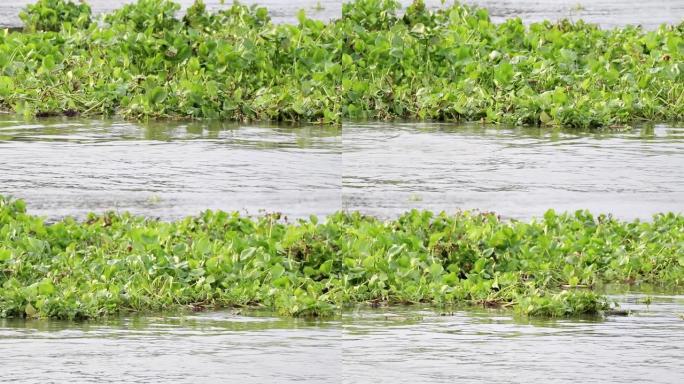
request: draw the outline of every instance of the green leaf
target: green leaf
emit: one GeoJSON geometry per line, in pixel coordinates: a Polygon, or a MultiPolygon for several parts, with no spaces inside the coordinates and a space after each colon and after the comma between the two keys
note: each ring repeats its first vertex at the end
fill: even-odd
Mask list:
{"type": "Polygon", "coordinates": [[[342,57],[342,62],[343,66],[348,67],[352,65],[353,63],[353,59],[350,55],[346,54],[343,54],[342,57]]]}
{"type": "Polygon", "coordinates": [[[441,239],[444,235],[444,233],[442,232],[436,232],[438,233],[431,234],[429,239],[429,243],[428,247],[431,248],[433,248],[441,239]]]}
{"type": "Polygon", "coordinates": [[[322,263],[319,269],[320,272],[327,275],[328,274],[332,271],[333,264],[333,260],[327,260],[326,262],[322,263]]]}
{"type": "Polygon", "coordinates": [[[496,81],[501,85],[505,85],[509,83],[512,79],[514,74],[513,67],[509,62],[503,62],[497,66],[494,76],[496,81]]]}
{"type": "Polygon", "coordinates": [[[442,274],[444,270],[442,265],[439,263],[433,263],[430,267],[430,274],[434,277],[436,277],[442,274]]]}
{"type": "Polygon", "coordinates": [[[411,30],[411,33],[418,35],[424,35],[426,32],[426,28],[424,24],[420,23],[416,23],[411,30]]]}
{"type": "Polygon", "coordinates": [[[286,277],[284,276],[280,276],[282,277],[272,280],[272,285],[275,287],[280,288],[288,286],[290,284],[290,280],[286,277]]]}
{"type": "Polygon", "coordinates": [[[273,280],[277,279],[282,276],[285,271],[285,269],[281,264],[277,264],[270,268],[271,278],[273,280]]]}
{"type": "Polygon", "coordinates": [[[150,90],[147,94],[147,98],[149,102],[150,105],[154,105],[162,103],[166,98],[167,97],[167,93],[162,87],[158,86],[150,90]]]}
{"type": "Polygon", "coordinates": [[[388,260],[392,260],[394,257],[398,255],[405,249],[406,245],[405,244],[397,245],[399,244],[394,244],[388,249],[387,254],[387,256],[388,260]]]}
{"type": "Polygon", "coordinates": [[[0,97],[6,97],[10,95],[14,92],[14,82],[11,77],[5,76],[0,76],[0,97]]]}
{"type": "Polygon", "coordinates": [[[256,248],[252,247],[245,249],[240,253],[240,259],[241,261],[245,261],[253,257],[256,252],[256,248]]]}
{"type": "Polygon", "coordinates": [[[39,285],[38,286],[38,293],[42,295],[50,295],[55,292],[55,287],[49,279],[43,279],[39,285]]]}
{"type": "Polygon", "coordinates": [[[37,311],[30,303],[26,305],[24,310],[27,316],[30,317],[36,317],[37,311]]]}
{"type": "Polygon", "coordinates": [[[55,60],[53,56],[52,55],[48,55],[44,57],[42,61],[42,65],[47,71],[51,71],[55,66],[55,60]]]}

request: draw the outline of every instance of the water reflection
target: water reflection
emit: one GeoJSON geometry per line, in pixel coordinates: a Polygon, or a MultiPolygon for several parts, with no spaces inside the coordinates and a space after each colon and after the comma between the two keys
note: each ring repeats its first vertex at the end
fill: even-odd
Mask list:
{"type": "MultiPolygon", "coordinates": [[[[577,20],[581,19],[591,23],[595,23],[604,28],[620,27],[629,24],[642,26],[648,29],[656,29],[661,23],[674,24],[680,23],[684,14],[684,2],[677,0],[652,0],[648,1],[628,0],[594,0],[588,1],[566,0],[467,0],[462,3],[476,5],[488,9],[493,22],[499,23],[513,17],[519,17],[526,23],[537,22],[545,20],[558,20],[566,18],[572,20],[577,20]]],[[[442,0],[426,0],[425,3],[432,8],[443,7],[442,0]]],[[[410,4],[413,0],[399,0],[404,6],[410,4]]],[[[446,1],[447,5],[453,2],[446,1]]]]}
{"type": "Polygon", "coordinates": [[[88,142],[119,140],[175,141],[205,139],[234,139],[243,144],[259,146],[270,143],[279,148],[292,144],[292,137],[296,145],[291,147],[317,147],[334,146],[337,142],[328,140],[337,138],[342,130],[339,126],[327,125],[282,124],[268,123],[249,124],[211,120],[205,121],[162,121],[132,122],[105,119],[99,120],[61,117],[32,120],[24,120],[0,115],[0,141],[49,141],[88,142]]]}
{"type": "Polygon", "coordinates": [[[580,209],[609,213],[624,219],[648,218],[654,213],[668,211],[683,212],[684,202],[684,127],[661,125],[624,130],[583,131],[540,128],[516,128],[428,123],[349,123],[343,125],[343,207],[385,217],[392,217],[412,208],[453,211],[460,209],[483,209],[496,211],[506,217],[525,219],[541,215],[550,207],[560,211],[572,211],[580,209]]]}
{"type": "Polygon", "coordinates": [[[453,211],[461,209],[493,210],[505,217],[525,219],[540,215],[550,207],[562,212],[582,209],[613,214],[623,219],[648,218],[654,213],[667,211],[682,212],[684,205],[684,129],[679,125],[653,125],[619,131],[611,130],[590,131],[537,128],[518,128],[438,123],[363,123],[345,122],[343,127],[321,126],[245,125],[213,122],[132,124],[124,121],[55,119],[26,122],[6,117],[0,121],[0,172],[3,176],[0,193],[27,199],[31,212],[55,219],[68,215],[82,216],[88,211],[120,210],[171,220],[207,209],[242,210],[250,214],[276,210],[291,216],[325,215],[341,209],[356,210],[383,217],[393,217],[411,208],[453,211]]]}
{"type": "Polygon", "coordinates": [[[440,316],[427,308],[388,308],[375,310],[371,316],[366,312],[349,314],[344,318],[343,363],[346,383],[414,383],[418,382],[443,383],[463,382],[470,383],[498,382],[515,383],[541,382],[548,383],[622,383],[629,382],[652,383],[671,383],[684,381],[684,371],[681,364],[681,355],[684,351],[684,321],[676,315],[684,311],[684,296],[651,295],[651,304],[644,304],[644,295],[628,294],[613,297],[632,311],[632,316],[601,319],[535,319],[517,318],[506,311],[486,310],[461,312],[440,316]],[[407,323],[405,318],[415,317],[422,314],[422,320],[417,323],[407,323]],[[387,321],[393,318],[401,319],[395,322],[387,321]]]}
{"type": "Polygon", "coordinates": [[[646,293],[633,292],[611,296],[632,313],[626,317],[559,319],[534,319],[518,317],[511,311],[488,309],[437,310],[427,306],[404,306],[372,309],[361,307],[345,312],[341,319],[313,320],[274,317],[264,313],[224,311],[198,314],[122,318],[82,323],[51,321],[0,320],[0,353],[3,357],[0,374],[3,380],[15,382],[55,381],[98,382],[215,382],[232,380],[247,383],[276,382],[329,383],[366,383],[370,382],[407,383],[499,382],[522,383],[533,381],[559,383],[575,382],[616,383],[632,382],[673,383],[684,380],[680,357],[684,350],[684,321],[679,316],[684,310],[684,297],[645,287],[646,293]]]}
{"type": "Polygon", "coordinates": [[[341,143],[340,126],[310,126],[238,125],[227,123],[184,123],[158,122],[135,124],[120,121],[57,119],[24,122],[6,118],[0,121],[0,173],[2,177],[0,193],[26,199],[30,212],[54,219],[69,215],[81,217],[88,212],[110,210],[126,211],[169,220],[197,213],[206,209],[243,210],[251,215],[263,211],[276,211],[297,217],[313,214],[324,215],[339,209],[341,202],[341,143]]]}
{"type": "Polygon", "coordinates": [[[256,316],[238,316],[227,311],[179,318],[150,317],[112,320],[105,322],[76,323],[53,321],[20,321],[0,320],[0,352],[4,358],[0,368],[0,377],[7,382],[112,382],[123,383],[175,382],[184,383],[235,382],[248,383],[277,382],[295,382],[318,383],[338,381],[341,373],[340,328],[335,322],[313,321],[256,316]]]}
{"type": "MultiPolygon", "coordinates": [[[[301,9],[305,10],[309,17],[325,21],[340,17],[342,0],[300,0],[295,2],[284,0],[241,0],[240,3],[248,5],[258,4],[267,8],[273,23],[297,23],[297,12],[301,9]]],[[[27,5],[35,2],[35,0],[3,0],[0,4],[0,27],[15,27],[23,25],[18,16],[19,12],[27,5]]],[[[125,4],[134,2],[137,0],[88,0],[87,2],[91,7],[94,14],[108,13],[120,8],[125,4]]],[[[233,2],[218,0],[204,0],[208,11],[215,11],[228,8],[233,2]]],[[[195,0],[173,0],[181,5],[183,10],[193,4],[195,0]]]]}
{"type": "MultiPolygon", "coordinates": [[[[655,0],[647,1],[625,0],[594,0],[590,1],[564,0],[466,0],[462,3],[477,5],[488,9],[493,22],[502,22],[511,17],[519,17],[526,23],[567,18],[574,20],[583,19],[589,22],[600,24],[603,28],[610,28],[633,24],[638,24],[652,30],[662,23],[678,24],[684,16],[684,3],[677,0],[655,0]]],[[[241,0],[245,5],[258,4],[269,9],[272,20],[276,23],[297,23],[296,13],[301,9],[305,10],[308,16],[325,21],[340,18],[342,5],[347,0],[302,0],[298,1],[276,0],[241,0]]],[[[0,5],[0,26],[13,27],[22,26],[18,16],[19,10],[35,0],[5,0],[0,5]]],[[[135,0],[88,0],[95,14],[110,12],[135,0]]],[[[232,1],[225,1],[226,5],[222,5],[220,0],[204,0],[208,10],[213,11],[227,7],[232,1]]],[[[442,0],[425,0],[429,7],[442,7],[442,0]]],[[[185,8],[192,4],[195,0],[174,0],[185,8]]],[[[410,4],[413,0],[400,0],[404,7],[410,4]]],[[[446,5],[453,2],[446,0],[446,5]]]]}

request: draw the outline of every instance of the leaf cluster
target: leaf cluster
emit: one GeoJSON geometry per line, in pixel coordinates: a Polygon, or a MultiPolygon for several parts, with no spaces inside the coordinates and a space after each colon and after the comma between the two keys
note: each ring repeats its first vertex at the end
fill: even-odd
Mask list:
{"type": "Polygon", "coordinates": [[[344,119],[420,119],[485,122],[518,125],[551,125],[588,128],[626,125],[640,121],[684,120],[684,24],[664,25],[651,32],[636,26],[604,30],[582,21],[540,22],[525,26],[518,17],[495,25],[484,8],[456,4],[435,10],[428,9],[422,0],[417,0],[403,12],[396,0],[355,0],[343,5],[341,17],[326,23],[298,14],[298,24],[272,24],[266,8],[236,4],[211,14],[201,0],[197,0],[180,18],[179,5],[169,0],[139,0],[103,17],[99,22],[91,22],[89,6],[58,0],[41,0],[21,14],[27,31],[0,35],[0,108],[31,116],[68,115],[120,115],[131,119],[166,118],[303,121],[338,124],[344,119]]]}
{"type": "Polygon", "coordinates": [[[547,211],[544,217],[529,222],[503,221],[494,215],[465,212],[453,215],[412,210],[394,220],[383,221],[356,213],[336,213],[321,221],[315,217],[290,223],[276,214],[251,219],[235,213],[209,211],[174,222],[165,222],[122,214],[91,215],[81,223],[69,218],[51,224],[27,213],[23,200],[0,199],[0,317],[94,318],[121,313],[238,306],[263,307],[285,315],[335,315],[346,306],[362,303],[428,303],[439,306],[470,305],[510,307],[526,315],[563,316],[600,313],[610,305],[598,289],[603,284],[648,282],[676,287],[684,285],[684,215],[658,214],[650,221],[623,222],[604,215],[596,217],[582,210],[570,215],[547,211]]]}
{"type": "Polygon", "coordinates": [[[63,27],[74,26],[78,28],[87,28],[91,22],[91,8],[84,2],[77,4],[69,0],[39,0],[34,4],[29,4],[24,11],[20,12],[19,16],[23,23],[27,32],[44,31],[48,31],[59,32],[63,27]]]}
{"type": "Polygon", "coordinates": [[[605,30],[582,21],[547,21],[526,25],[517,17],[498,24],[492,23],[486,9],[459,4],[435,10],[429,10],[421,0],[417,0],[400,16],[394,1],[357,0],[347,6],[339,26],[347,38],[342,57],[344,76],[342,80],[343,99],[342,116],[353,119],[390,119],[394,118],[479,121],[517,125],[554,125],[585,128],[623,125],[642,120],[684,120],[684,25],[663,25],[653,32],[634,26],[605,30]]]}
{"type": "MultiPolygon", "coordinates": [[[[179,5],[169,0],[139,0],[104,16],[98,23],[84,24],[62,23],[60,28],[51,28],[34,32],[8,33],[0,37],[0,108],[31,116],[72,115],[117,115],[133,119],[157,118],[216,119],[241,121],[258,120],[302,121],[326,123],[336,122],[340,119],[339,80],[342,76],[339,61],[340,41],[333,26],[301,15],[299,24],[273,25],[265,8],[235,4],[216,13],[208,13],[200,0],[195,3],[182,18],[178,17],[179,5]]],[[[46,3],[38,3],[44,9],[58,9],[46,3]]]]}

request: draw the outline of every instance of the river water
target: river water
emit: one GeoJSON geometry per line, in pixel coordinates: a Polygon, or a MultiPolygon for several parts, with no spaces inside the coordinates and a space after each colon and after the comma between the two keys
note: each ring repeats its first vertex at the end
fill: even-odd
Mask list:
{"type": "Polygon", "coordinates": [[[23,122],[9,118],[0,121],[0,193],[26,199],[31,212],[54,220],[68,215],[80,217],[91,211],[125,211],[171,220],[208,209],[236,210],[257,215],[260,211],[281,212],[297,217],[328,214],[341,205],[341,136],[339,127],[238,126],[233,124],[175,124],[167,122],[142,125],[121,122],[60,119],[35,122],[23,122]]]}
{"type": "Polygon", "coordinates": [[[520,383],[538,382],[551,383],[681,383],[684,379],[684,366],[680,363],[684,348],[684,319],[677,317],[684,312],[684,297],[664,294],[623,294],[612,297],[633,313],[629,316],[598,319],[532,320],[513,317],[510,312],[490,310],[442,312],[420,307],[400,307],[346,311],[340,319],[317,321],[277,318],[220,312],[174,317],[125,318],[103,322],[74,323],[38,320],[28,321],[0,320],[0,376],[3,382],[32,382],[203,383],[229,382],[252,383],[487,383],[491,382],[520,383]]]}
{"type": "Polygon", "coordinates": [[[624,219],[647,219],[656,212],[684,212],[684,128],[673,125],[658,125],[617,132],[601,132],[425,123],[346,123],[343,128],[331,126],[294,127],[259,125],[240,126],[222,123],[151,123],[142,125],[121,121],[58,119],[28,122],[6,117],[0,120],[0,193],[25,199],[31,212],[54,220],[70,215],[82,218],[87,212],[124,211],[171,220],[213,208],[252,214],[277,211],[293,217],[322,216],[342,209],[357,210],[389,219],[413,208],[452,212],[463,209],[490,210],[509,218],[526,219],[541,215],[550,207],[562,212],[580,209],[609,213],[624,219]]]}
{"type": "Polygon", "coordinates": [[[555,130],[546,128],[515,128],[427,123],[352,123],[344,125],[342,136],[343,148],[343,208],[389,218],[412,208],[452,212],[459,209],[480,209],[497,212],[505,217],[524,219],[542,215],[549,207],[563,212],[581,209],[612,214],[623,219],[648,218],[655,212],[684,212],[684,127],[661,125],[631,129],[622,132],[602,131],[555,130]]]}
{"type": "Polygon", "coordinates": [[[681,383],[684,379],[684,365],[680,364],[684,348],[684,320],[674,315],[684,309],[684,296],[654,295],[650,305],[643,304],[648,296],[640,294],[612,296],[626,309],[633,311],[631,316],[600,319],[543,320],[517,319],[506,313],[486,310],[437,314],[430,310],[400,309],[372,312],[363,312],[347,317],[343,328],[342,357],[345,383],[589,383],[681,383]]]}
{"type": "MultiPolygon", "coordinates": [[[[647,219],[654,211],[684,211],[684,129],[676,125],[645,126],[623,131],[585,131],[422,123],[343,123],[343,127],[242,125],[219,123],[159,123],[137,124],[121,121],[62,119],[27,121],[5,116],[0,123],[0,193],[26,199],[30,212],[56,220],[67,215],[82,216],[86,211],[124,210],[169,220],[210,208],[244,211],[253,214],[275,210],[298,217],[313,213],[323,215],[345,207],[389,218],[413,207],[449,211],[467,208],[494,210],[508,217],[525,218],[538,215],[548,208],[565,209],[588,208],[622,217],[647,219]]],[[[470,310],[441,313],[421,306],[347,310],[341,318],[317,321],[271,317],[263,314],[217,312],[183,316],[152,316],[80,323],[39,320],[0,320],[0,381],[29,383],[40,382],[212,383],[216,382],[385,383],[520,382],[671,383],[684,381],[684,318],[684,295],[635,292],[613,296],[632,316],[601,319],[534,320],[517,318],[510,312],[470,310]]]]}
{"type": "MultiPolygon", "coordinates": [[[[210,208],[248,212],[277,211],[298,217],[350,209],[390,218],[411,207],[438,210],[479,209],[496,211],[506,217],[526,219],[551,208],[564,211],[585,208],[626,218],[647,218],[656,211],[684,212],[684,128],[677,124],[639,127],[621,132],[599,132],[423,123],[344,123],[344,127],[301,127],[192,123],[134,124],[122,121],[60,119],[28,121],[6,116],[0,118],[0,193],[26,199],[30,212],[56,220],[68,215],[82,217],[87,211],[122,210],[169,220],[210,208]]],[[[266,383],[471,383],[494,382],[519,383],[675,383],[684,382],[684,297],[680,294],[622,290],[612,297],[633,314],[626,317],[545,320],[517,318],[510,312],[471,309],[442,312],[426,307],[359,308],[345,311],[341,318],[315,321],[227,311],[177,316],[151,316],[80,322],[0,319],[0,382],[26,383],[99,382],[148,383],[266,383]]],[[[584,18],[608,28],[631,23],[653,28],[662,22],[677,23],[684,17],[683,1],[482,0],[476,3],[490,8],[494,21],[517,15],[527,22],[548,18],[584,18]]],[[[302,1],[264,0],[275,22],[293,22],[299,8],[324,21],[340,16],[341,2],[336,0],[302,1]]],[[[0,2],[0,26],[20,26],[17,14],[28,0],[13,0],[0,2]]],[[[90,0],[96,13],[118,8],[124,1],[90,0]]],[[[220,6],[218,0],[206,0],[211,10],[220,6]]]]}
{"type": "MultiPolygon", "coordinates": [[[[684,2],[680,0],[650,0],[646,1],[638,0],[467,0],[462,3],[480,6],[488,9],[492,20],[498,23],[512,17],[519,17],[526,23],[537,22],[545,20],[557,20],[566,18],[574,21],[582,19],[588,22],[597,24],[604,28],[613,28],[630,24],[635,25],[640,25],[647,29],[654,29],[663,23],[674,24],[682,22],[684,18],[684,2]]],[[[425,0],[426,4],[432,8],[442,7],[442,0],[425,0]]],[[[403,5],[409,5],[413,0],[400,0],[403,5]]],[[[446,1],[447,5],[454,2],[446,1]]]]}
{"type": "MultiPolygon", "coordinates": [[[[488,9],[493,21],[499,22],[511,17],[520,17],[526,23],[535,22],[547,19],[556,20],[567,18],[574,20],[581,19],[598,24],[605,28],[611,28],[628,24],[638,24],[648,29],[653,29],[662,23],[680,23],[684,17],[684,2],[677,0],[652,0],[648,1],[628,0],[464,0],[465,4],[477,5],[488,9]]],[[[244,4],[258,4],[268,8],[274,23],[296,23],[296,13],[302,8],[311,17],[326,21],[340,17],[343,2],[339,0],[240,0],[244,4]]],[[[0,26],[9,27],[21,27],[21,20],[17,17],[20,10],[36,0],[5,0],[0,3],[0,26]]],[[[109,12],[135,0],[87,0],[95,13],[109,12]]],[[[221,4],[221,0],[203,0],[209,10],[216,10],[227,6],[221,4]]],[[[425,0],[426,4],[433,8],[441,6],[442,0],[425,0]]],[[[174,0],[185,8],[192,4],[195,0],[174,0]]],[[[413,0],[400,0],[405,7],[413,0]]],[[[225,4],[231,5],[232,0],[226,0],[225,4]]],[[[446,0],[446,5],[454,2],[446,0]]]]}
{"type": "MultiPolygon", "coordinates": [[[[324,21],[339,18],[342,2],[338,0],[299,0],[295,1],[281,0],[241,0],[240,3],[248,5],[256,4],[267,8],[272,20],[276,23],[296,23],[298,10],[304,10],[308,16],[324,21]]],[[[20,27],[22,23],[18,16],[19,12],[28,4],[35,3],[35,0],[1,0],[0,5],[0,26],[13,27],[20,27]]],[[[107,13],[119,8],[123,5],[129,3],[133,3],[137,0],[86,0],[95,14],[107,13]]],[[[230,0],[204,0],[208,10],[213,11],[229,7],[234,1],[230,0]]],[[[195,0],[172,0],[176,3],[180,4],[183,10],[193,4],[195,0]]]]}

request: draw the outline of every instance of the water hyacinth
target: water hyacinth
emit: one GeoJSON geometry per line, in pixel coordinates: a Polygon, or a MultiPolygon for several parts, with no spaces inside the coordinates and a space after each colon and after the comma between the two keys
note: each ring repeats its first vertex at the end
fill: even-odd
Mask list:
{"type": "Polygon", "coordinates": [[[623,222],[603,215],[596,217],[585,211],[562,215],[549,210],[544,217],[530,222],[504,221],[493,214],[460,213],[452,214],[411,211],[394,220],[383,221],[356,213],[339,212],[319,221],[316,217],[291,223],[275,214],[256,218],[243,217],[236,213],[207,212],[172,223],[121,214],[90,215],[82,223],[69,218],[51,224],[26,212],[23,200],[0,199],[0,317],[92,318],[131,312],[246,306],[270,309],[285,315],[333,315],[353,304],[431,303],[438,306],[473,305],[508,307],[527,315],[564,316],[599,313],[610,306],[596,288],[606,283],[649,283],[682,287],[684,280],[684,216],[660,213],[647,222],[623,222]]]}
{"type": "MultiPolygon", "coordinates": [[[[75,7],[69,0],[40,0],[25,12],[26,31],[0,34],[0,108],[32,116],[67,115],[119,115],[129,118],[205,118],[231,120],[268,120],[334,122],[339,120],[340,103],[337,88],[341,76],[340,51],[341,41],[333,25],[307,18],[302,12],[298,25],[272,23],[266,8],[236,4],[210,15],[201,1],[197,1],[182,18],[178,14],[181,6],[169,0],[141,0],[118,9],[97,22],[64,22],[56,32],[53,23],[43,26],[43,15],[63,15],[71,21],[72,13],[60,10],[75,7]]],[[[91,9],[79,9],[88,16],[91,9]]],[[[77,21],[91,18],[80,15],[77,21]]]]}
{"type": "Polygon", "coordinates": [[[358,0],[344,6],[340,25],[348,39],[343,52],[343,116],[353,118],[404,118],[450,120],[473,120],[520,125],[536,124],[581,127],[595,127],[625,124],[638,120],[682,120],[684,116],[684,24],[663,26],[654,31],[645,31],[635,25],[607,31],[581,21],[540,22],[525,26],[519,18],[512,18],[501,24],[494,24],[485,9],[458,4],[435,11],[427,9],[422,0],[417,0],[399,17],[399,3],[394,0],[358,0]]]}
{"type": "Polygon", "coordinates": [[[606,31],[581,21],[540,22],[525,26],[518,17],[499,24],[492,23],[485,9],[457,4],[433,11],[417,0],[402,13],[395,0],[357,0],[344,4],[340,19],[323,22],[307,18],[302,11],[297,25],[272,23],[265,8],[238,5],[210,14],[199,0],[180,17],[180,6],[168,0],[139,0],[93,22],[89,7],[64,0],[40,0],[21,14],[27,30],[0,35],[0,108],[28,115],[120,115],[131,118],[206,118],[231,120],[279,120],[339,123],[344,119],[407,119],[470,120],[521,125],[556,125],[578,127],[604,127],[646,120],[684,120],[684,23],[647,32],[636,25],[606,31]]]}
{"type": "Polygon", "coordinates": [[[77,4],[70,1],[60,0],[42,0],[33,5],[29,4],[24,11],[19,14],[20,18],[24,23],[26,30],[30,32],[41,31],[49,31],[58,32],[68,24],[81,28],[88,27],[91,22],[91,8],[84,2],[77,4]]]}

